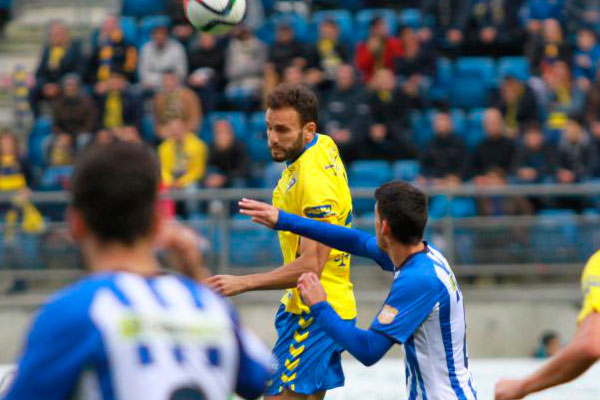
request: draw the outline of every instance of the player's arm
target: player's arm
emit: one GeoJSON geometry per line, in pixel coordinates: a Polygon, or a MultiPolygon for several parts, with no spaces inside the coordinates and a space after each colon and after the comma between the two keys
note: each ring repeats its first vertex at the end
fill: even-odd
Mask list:
{"type": "Polygon", "coordinates": [[[325,292],[316,275],[312,274],[305,274],[299,279],[298,286],[303,296],[303,300],[309,305],[316,322],[326,333],[364,365],[369,366],[373,365],[384,356],[394,343],[392,340],[385,335],[371,330],[364,330],[356,327],[353,321],[349,320],[343,320],[327,302],[325,292]]]}
{"type": "Polygon", "coordinates": [[[580,324],[573,340],[563,349],[533,374],[521,380],[501,380],[496,386],[495,400],[501,400],[520,399],[530,394],[571,381],[582,374],[600,358],[600,313],[592,312],[580,324]]]}
{"type": "Polygon", "coordinates": [[[332,248],[355,255],[372,259],[385,270],[394,271],[394,266],[388,255],[379,247],[375,236],[359,230],[339,226],[294,215],[280,210],[273,206],[266,203],[247,199],[243,199],[239,203],[241,214],[248,215],[255,222],[276,230],[289,231],[324,244],[332,248]]]}

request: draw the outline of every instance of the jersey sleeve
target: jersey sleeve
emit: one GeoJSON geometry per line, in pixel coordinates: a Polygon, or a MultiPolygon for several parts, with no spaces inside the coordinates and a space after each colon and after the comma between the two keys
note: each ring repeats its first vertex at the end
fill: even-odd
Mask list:
{"type": "Polygon", "coordinates": [[[439,300],[440,283],[436,276],[431,276],[436,272],[418,274],[412,271],[403,276],[401,271],[399,276],[395,280],[389,295],[380,311],[370,326],[372,330],[386,335],[398,343],[404,343],[425,320],[434,309],[439,300]]]}
{"type": "Polygon", "coordinates": [[[24,349],[18,364],[15,378],[3,400],[13,400],[44,399],[49,400],[69,398],[76,386],[84,366],[90,361],[93,350],[100,343],[100,339],[90,320],[86,316],[84,307],[87,302],[80,296],[64,295],[55,300],[51,301],[40,310],[33,323],[27,336],[24,349]]]}
{"type": "Polygon", "coordinates": [[[301,216],[317,220],[328,222],[333,222],[340,217],[341,207],[339,200],[339,191],[332,172],[325,171],[311,165],[311,164],[304,165],[299,178],[302,186],[300,191],[298,200],[301,208],[301,216]]]}
{"type": "Polygon", "coordinates": [[[586,265],[582,278],[582,288],[584,295],[584,299],[582,308],[578,316],[577,321],[579,323],[583,321],[588,316],[593,312],[597,312],[600,313],[600,251],[590,258],[590,259],[586,265]]]}

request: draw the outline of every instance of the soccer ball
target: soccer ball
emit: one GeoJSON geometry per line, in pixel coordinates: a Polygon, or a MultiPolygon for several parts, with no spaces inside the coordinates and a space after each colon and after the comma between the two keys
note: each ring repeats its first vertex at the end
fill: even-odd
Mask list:
{"type": "Polygon", "coordinates": [[[243,20],[246,10],[246,0],[184,0],[184,9],[187,17],[193,26],[202,31],[212,34],[223,34],[229,31],[235,26],[243,20]]]}

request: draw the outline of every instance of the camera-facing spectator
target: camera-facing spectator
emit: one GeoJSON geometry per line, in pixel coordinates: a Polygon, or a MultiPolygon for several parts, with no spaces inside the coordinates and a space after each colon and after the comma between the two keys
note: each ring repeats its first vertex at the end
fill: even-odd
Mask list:
{"type": "Polygon", "coordinates": [[[487,172],[495,168],[500,169],[507,175],[511,173],[513,168],[517,149],[514,139],[506,137],[506,131],[504,119],[500,110],[496,108],[490,108],[485,111],[483,122],[486,137],[475,149],[472,156],[468,173],[468,177],[474,177],[475,181],[485,180],[487,172]]]}
{"type": "Polygon", "coordinates": [[[389,33],[388,27],[385,20],[379,17],[375,17],[370,23],[369,28],[369,35],[366,41],[358,43],[355,58],[355,62],[358,68],[362,73],[364,80],[368,82],[379,69],[385,68],[395,71],[395,60],[403,55],[403,51],[401,42],[389,33]]]}
{"type": "Polygon", "coordinates": [[[161,90],[154,96],[154,112],[156,123],[156,130],[159,137],[165,139],[168,135],[168,126],[170,121],[176,118],[181,119],[184,123],[188,132],[198,132],[202,117],[202,111],[199,99],[194,91],[182,85],[179,77],[174,71],[168,71],[163,74],[161,90]]]}
{"type": "Polygon", "coordinates": [[[547,331],[549,332],[544,332],[540,338],[540,343],[537,349],[534,354],[534,357],[543,359],[552,357],[557,354],[560,350],[562,346],[561,345],[560,337],[558,333],[554,331],[547,331]]]}
{"type": "Polygon", "coordinates": [[[249,160],[246,148],[242,142],[236,138],[232,127],[229,121],[225,120],[217,120],[213,125],[213,142],[209,149],[209,172],[205,180],[205,186],[209,188],[237,187],[241,186],[248,173],[249,160]]]}
{"type": "Polygon", "coordinates": [[[140,82],[146,88],[152,90],[158,89],[161,85],[163,74],[168,71],[173,71],[182,81],[187,77],[188,67],[187,57],[183,46],[177,41],[169,37],[167,26],[157,26],[152,31],[151,40],[142,47],[140,56],[139,71],[139,76],[140,82]]]}
{"type": "Polygon", "coordinates": [[[130,88],[129,83],[123,74],[118,70],[114,69],[105,83],[103,83],[103,91],[96,96],[96,100],[99,107],[99,126],[108,129],[114,129],[127,125],[140,126],[140,101],[130,88]]]}
{"type": "Polygon", "coordinates": [[[500,109],[504,117],[508,133],[512,137],[517,137],[520,126],[531,122],[537,122],[539,119],[538,104],[534,91],[530,88],[528,84],[509,74],[502,80],[499,91],[499,97],[495,105],[500,109]]]}
{"type": "Polygon", "coordinates": [[[269,64],[273,65],[276,73],[280,76],[285,68],[293,64],[303,68],[307,65],[307,56],[305,47],[295,37],[295,33],[293,27],[286,23],[281,23],[276,27],[275,36],[275,42],[269,47],[268,60],[269,64]]]}
{"type": "Polygon", "coordinates": [[[11,131],[0,131],[0,192],[17,192],[28,188],[31,183],[31,172],[29,164],[21,152],[18,138],[11,131]]]}
{"type": "Polygon", "coordinates": [[[504,56],[512,54],[522,54],[524,34],[520,26],[519,15],[519,11],[522,1],[520,0],[480,0],[472,2],[471,9],[471,20],[468,38],[469,53],[495,57],[504,56]]]}
{"type": "Polygon", "coordinates": [[[118,17],[114,16],[109,16],[102,24],[93,47],[85,78],[86,82],[95,86],[96,93],[103,94],[105,90],[103,85],[109,78],[112,70],[116,69],[120,70],[129,82],[134,82],[137,63],[137,49],[132,43],[126,43],[123,31],[120,27],[118,17]]]}
{"type": "Polygon", "coordinates": [[[546,143],[543,131],[538,123],[531,123],[525,127],[523,134],[523,143],[517,154],[516,163],[516,177],[520,182],[529,183],[534,183],[543,182],[548,178],[553,177],[557,165],[558,159],[557,149],[551,145],[546,143]]]}
{"type": "Polygon", "coordinates": [[[575,183],[591,177],[596,168],[598,157],[592,144],[589,135],[579,121],[575,119],[570,119],[563,131],[559,147],[559,154],[558,169],[556,173],[556,178],[559,183],[575,183]]]}
{"type": "Polygon", "coordinates": [[[421,161],[422,177],[430,181],[439,186],[451,181],[460,183],[461,176],[464,171],[467,152],[464,141],[454,132],[454,125],[450,113],[445,110],[441,110],[435,115],[433,123],[434,136],[422,152],[421,161]]]}
{"type": "Polygon", "coordinates": [[[571,51],[568,41],[565,39],[561,25],[556,19],[549,19],[544,21],[541,32],[530,36],[525,46],[525,53],[529,59],[533,70],[536,74],[544,71],[550,65],[558,61],[570,62],[571,58],[571,51]]]}
{"type": "Polygon", "coordinates": [[[84,62],[80,41],[72,40],[69,29],[63,22],[54,22],[49,25],[48,32],[48,42],[44,45],[40,61],[35,74],[36,78],[36,84],[34,90],[32,90],[32,109],[37,117],[40,112],[40,102],[46,100],[54,100],[60,95],[60,81],[66,74],[75,73],[81,75],[84,62]]]}
{"type": "Polygon", "coordinates": [[[166,14],[170,20],[170,34],[185,46],[195,33],[195,29],[189,22],[185,14],[184,8],[185,10],[184,0],[168,0],[167,5],[166,14]]]}
{"type": "Polygon", "coordinates": [[[208,150],[206,144],[187,128],[185,121],[180,118],[174,118],[167,123],[166,130],[167,135],[165,140],[158,146],[158,151],[161,168],[162,183],[167,187],[179,189],[186,188],[195,188],[204,177],[208,158],[208,150]]]}
{"type": "Polygon", "coordinates": [[[391,162],[399,160],[414,159],[417,157],[417,150],[413,144],[401,138],[394,137],[389,128],[381,121],[376,121],[369,126],[367,134],[356,144],[356,158],[368,160],[383,160],[391,162]]]}
{"type": "Polygon", "coordinates": [[[57,134],[66,134],[70,136],[77,149],[81,149],[85,145],[91,140],[97,126],[98,116],[98,110],[94,101],[84,90],[81,85],[81,79],[75,73],[64,76],[61,82],[62,86],[61,93],[53,104],[54,124],[53,130],[57,134]]]}
{"type": "Polygon", "coordinates": [[[403,27],[400,32],[400,38],[403,49],[403,56],[396,59],[395,66],[395,72],[399,77],[406,93],[415,98],[424,94],[430,87],[436,71],[436,51],[433,40],[425,40],[419,36],[417,32],[411,27],[403,27]]]}
{"type": "Polygon", "coordinates": [[[551,129],[563,129],[565,125],[567,118],[574,117],[578,117],[584,113],[585,94],[578,85],[574,84],[568,64],[564,62],[556,62],[545,70],[543,74],[543,82],[544,84],[541,96],[542,103],[548,114],[548,124],[551,129]]]}
{"type": "Polygon", "coordinates": [[[410,107],[410,100],[401,88],[397,84],[397,80],[392,71],[387,69],[380,69],[373,78],[371,84],[371,92],[369,98],[369,104],[372,116],[374,120],[384,123],[390,130],[390,134],[397,139],[410,140],[411,136],[409,119],[410,107]]]}
{"type": "Polygon", "coordinates": [[[313,85],[322,83],[326,86],[331,86],[335,79],[338,67],[341,65],[350,61],[350,52],[347,44],[343,43],[340,39],[340,33],[338,25],[334,20],[326,19],[319,26],[319,36],[313,48],[309,63],[308,78],[313,85]]]}
{"type": "Polygon", "coordinates": [[[224,85],[224,78],[223,73],[225,69],[225,49],[217,40],[214,36],[206,33],[199,32],[195,37],[190,40],[187,48],[190,74],[187,79],[187,83],[200,97],[202,101],[203,109],[207,112],[211,111],[215,106],[217,90],[221,89],[224,85]]]}
{"type": "MultiPolygon", "coordinates": [[[[464,42],[467,25],[469,21],[470,0],[423,0],[421,3],[421,14],[427,18],[432,18],[434,22],[432,28],[435,33],[435,41],[442,47],[450,51],[452,55],[456,55],[456,52],[464,42]]],[[[428,38],[433,37],[434,33],[432,33],[430,28],[426,27],[420,33],[421,36],[428,38]]]]}
{"type": "Polygon", "coordinates": [[[581,29],[577,33],[577,42],[573,58],[573,76],[580,88],[585,91],[589,90],[592,81],[594,80],[600,59],[600,45],[597,40],[596,34],[592,27],[586,27],[581,29]]]}
{"type": "Polygon", "coordinates": [[[234,32],[226,52],[225,63],[225,75],[227,83],[225,90],[231,96],[238,94],[260,97],[263,86],[263,75],[264,67],[267,57],[267,46],[255,36],[253,32],[247,27],[243,26],[239,26],[234,32]]]}

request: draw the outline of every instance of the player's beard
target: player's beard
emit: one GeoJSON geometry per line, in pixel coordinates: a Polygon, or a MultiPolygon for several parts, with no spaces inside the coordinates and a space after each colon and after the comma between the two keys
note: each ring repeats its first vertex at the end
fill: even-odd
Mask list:
{"type": "Polygon", "coordinates": [[[276,162],[281,162],[286,161],[291,162],[296,160],[302,152],[304,147],[304,142],[303,131],[299,132],[297,140],[288,148],[284,148],[280,147],[277,150],[283,154],[277,155],[273,152],[273,148],[271,148],[271,153],[272,159],[276,162]]]}

